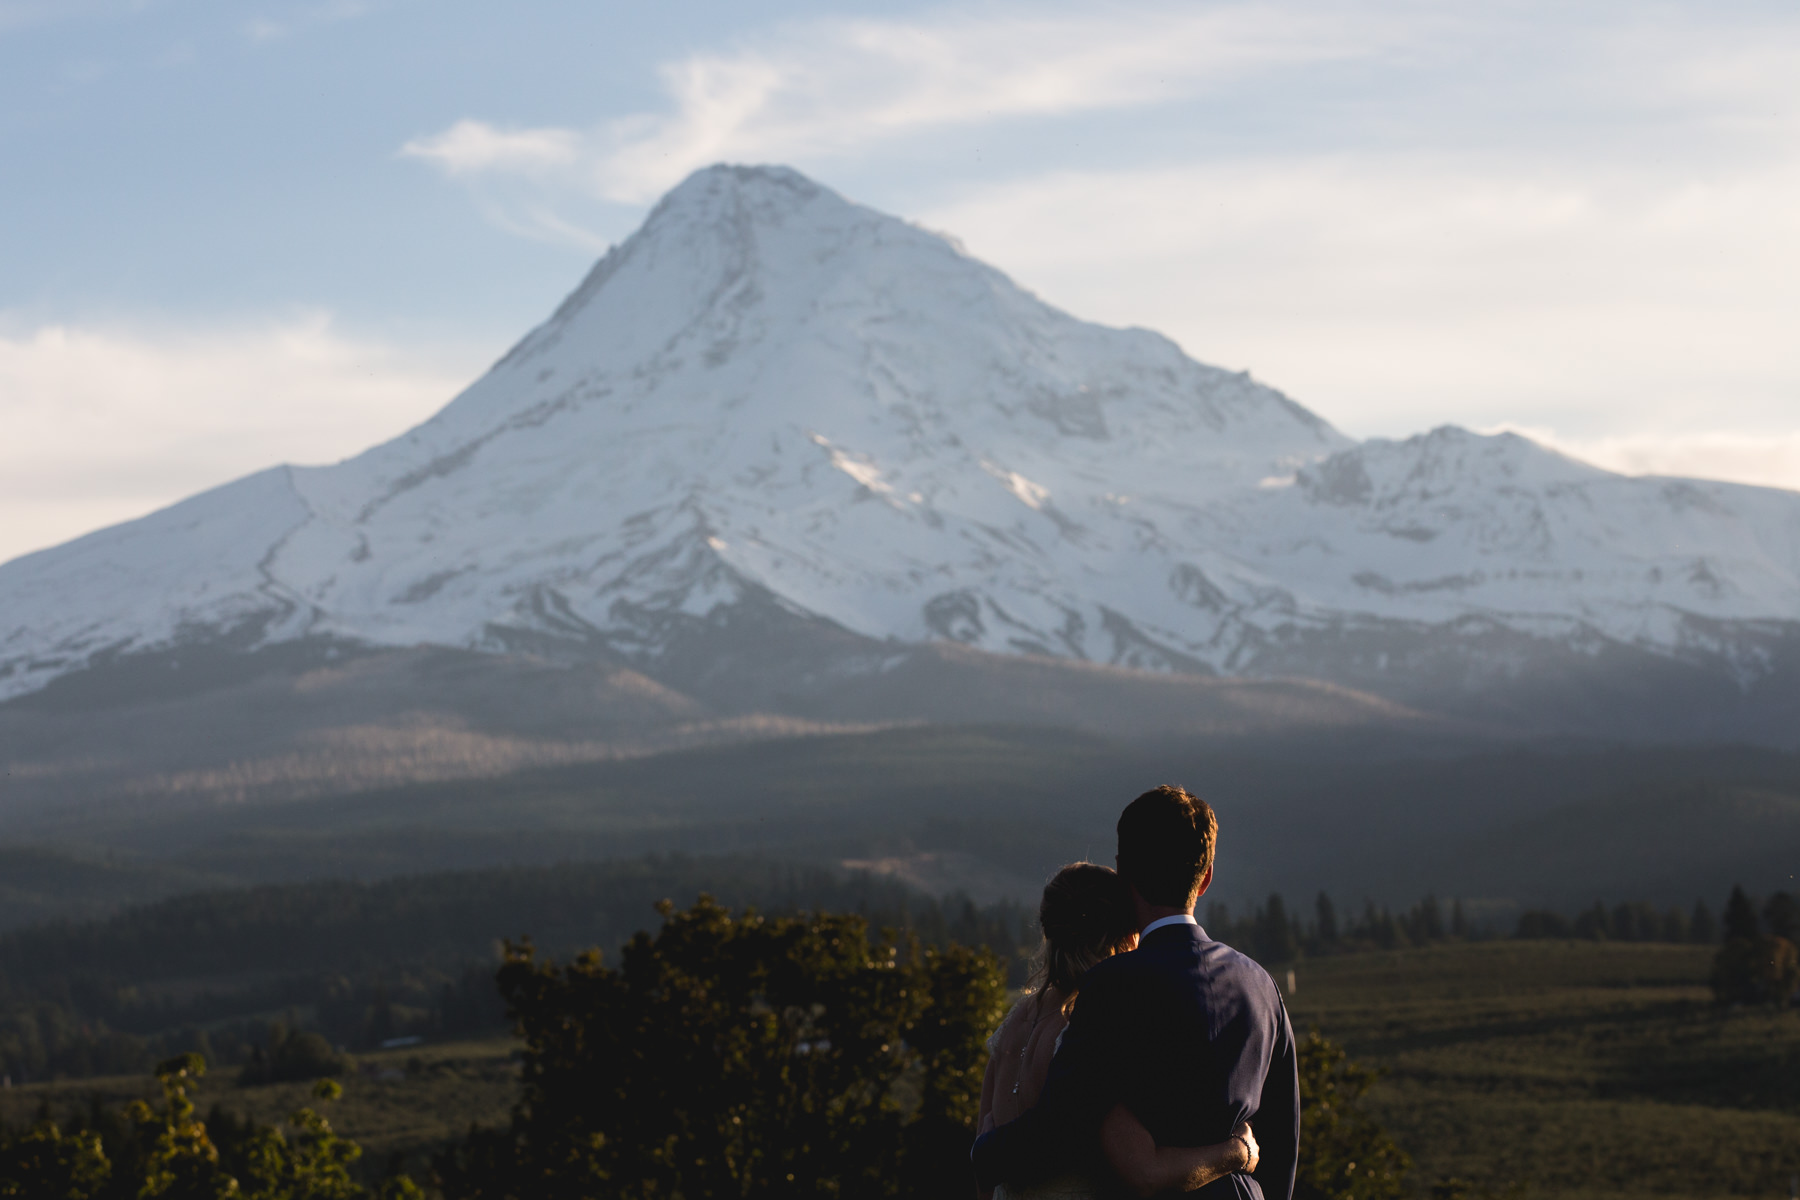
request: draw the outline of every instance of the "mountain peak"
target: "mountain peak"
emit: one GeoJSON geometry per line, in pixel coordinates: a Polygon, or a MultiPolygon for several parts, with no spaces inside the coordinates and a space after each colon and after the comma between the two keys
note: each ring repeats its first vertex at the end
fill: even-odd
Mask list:
{"type": "Polygon", "coordinates": [[[792,168],[776,165],[744,165],[719,163],[695,171],[663,197],[653,209],[646,222],[647,227],[666,220],[716,220],[726,208],[741,206],[769,209],[797,209],[819,198],[829,198],[847,206],[847,201],[792,168]]]}
{"type": "MultiPolygon", "coordinates": [[[[777,302],[805,307],[844,265],[842,253],[850,242],[917,241],[921,250],[943,241],[886,215],[855,205],[788,167],[719,164],[696,171],[658,202],[637,232],[607,253],[546,323],[526,337],[500,364],[521,367],[560,342],[571,323],[584,326],[573,335],[600,357],[638,356],[664,350],[667,335],[733,325],[747,310],[777,302]],[[618,344],[641,331],[636,347],[618,344]]],[[[702,353],[717,358],[719,344],[702,353]]]]}

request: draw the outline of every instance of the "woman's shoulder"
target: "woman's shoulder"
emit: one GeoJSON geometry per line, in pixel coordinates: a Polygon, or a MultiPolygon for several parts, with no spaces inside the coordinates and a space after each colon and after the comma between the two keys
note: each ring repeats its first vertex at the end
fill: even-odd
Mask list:
{"type": "Polygon", "coordinates": [[[1046,1021],[1051,1019],[1059,1028],[1063,1023],[1057,992],[1052,988],[1024,994],[1012,1007],[986,1043],[991,1055],[1004,1051],[1015,1053],[1027,1047],[1042,1030],[1046,1021]]]}
{"type": "Polygon", "coordinates": [[[986,1043],[990,1055],[998,1054],[1018,1038],[1023,1036],[1022,1031],[1029,1022],[1022,1024],[1020,1020],[1021,1011],[1031,998],[1031,994],[1027,993],[1010,1008],[999,1024],[989,1036],[986,1043]]]}

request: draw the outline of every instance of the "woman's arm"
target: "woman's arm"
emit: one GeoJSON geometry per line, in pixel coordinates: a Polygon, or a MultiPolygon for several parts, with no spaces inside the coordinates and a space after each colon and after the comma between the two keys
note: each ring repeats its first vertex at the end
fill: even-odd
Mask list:
{"type": "Polygon", "coordinates": [[[996,1058],[991,1055],[985,1070],[979,1106],[977,1130],[978,1137],[990,1130],[994,1124],[993,1108],[996,1085],[996,1058]]]}
{"type": "Polygon", "coordinates": [[[1102,1124],[1103,1149],[1112,1168],[1134,1193],[1144,1198],[1168,1191],[1193,1191],[1229,1174],[1254,1170],[1259,1157],[1250,1124],[1240,1124],[1229,1141],[1199,1148],[1157,1147],[1146,1128],[1129,1109],[1122,1104],[1115,1106],[1102,1124]]]}
{"type": "MultiPolygon", "coordinates": [[[[995,1123],[994,1103],[997,1086],[997,1055],[991,1053],[985,1071],[979,1106],[976,1134],[978,1138],[992,1129],[995,1123]]],[[[988,1189],[978,1189],[978,1200],[991,1200],[993,1192],[988,1189]]],[[[990,1042],[997,1047],[1004,1024],[1001,1031],[997,1031],[990,1042]]]]}

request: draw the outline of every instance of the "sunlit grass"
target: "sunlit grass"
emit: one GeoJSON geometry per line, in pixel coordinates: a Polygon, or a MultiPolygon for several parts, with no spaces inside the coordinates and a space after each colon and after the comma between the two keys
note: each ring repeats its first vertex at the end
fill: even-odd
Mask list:
{"type": "Polygon", "coordinates": [[[1415,1158],[1417,1185],[1459,1176],[1497,1194],[1521,1187],[1526,1195],[1556,1197],[1786,1195],[1790,1174],[1800,1170],[1800,1013],[1718,1009],[1704,983],[1711,953],[1706,947],[1640,944],[1496,942],[1314,960],[1300,964],[1291,1008],[1297,1027],[1315,1026],[1389,1073],[1370,1098],[1384,1123],[1415,1158]]]}

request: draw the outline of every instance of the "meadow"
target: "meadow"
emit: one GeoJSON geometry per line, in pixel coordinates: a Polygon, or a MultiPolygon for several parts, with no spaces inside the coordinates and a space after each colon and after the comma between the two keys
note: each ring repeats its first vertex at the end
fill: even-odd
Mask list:
{"type": "MultiPolygon", "coordinates": [[[[1705,983],[1712,953],[1708,947],[1645,943],[1494,940],[1303,959],[1296,965],[1291,1010],[1298,1031],[1315,1027],[1385,1073],[1366,1103],[1415,1161],[1408,1185],[1416,1196],[1542,1197],[1546,1200],[1610,1200],[1616,1196],[1784,1196],[1800,1164],[1800,1012],[1717,1007],[1705,983]]],[[[518,1086],[512,1039],[488,1038],[360,1054],[330,1115],[338,1130],[362,1143],[372,1172],[399,1159],[418,1169],[432,1150],[476,1124],[503,1122],[518,1086]]],[[[0,1091],[0,1119],[19,1125],[47,1105],[53,1112],[147,1093],[146,1078],[126,1077],[28,1085],[0,1091]]],[[[269,1122],[305,1101],[306,1084],[235,1087],[229,1070],[207,1079],[199,1103],[269,1122]]]]}
{"type": "Polygon", "coordinates": [[[1706,982],[1713,952],[1708,946],[1500,940],[1322,958],[1298,964],[1291,1010],[1297,1028],[1316,1027],[1386,1074],[1369,1096],[1369,1107],[1415,1160],[1414,1190],[1461,1179],[1469,1193],[1588,1200],[1628,1196],[1786,1196],[1800,1164],[1800,1012],[1716,1007],[1706,982]]]}

